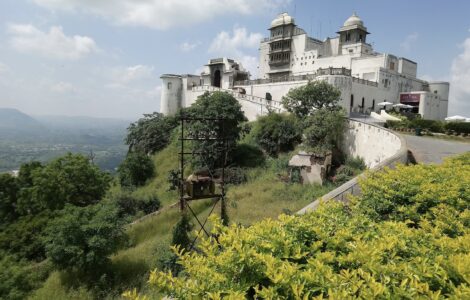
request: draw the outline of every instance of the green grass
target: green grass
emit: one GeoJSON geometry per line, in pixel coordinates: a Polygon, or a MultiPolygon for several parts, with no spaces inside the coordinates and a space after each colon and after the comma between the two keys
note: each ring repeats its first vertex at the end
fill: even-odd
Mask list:
{"type": "MultiPolygon", "coordinates": [[[[179,219],[179,212],[178,207],[168,208],[169,204],[178,201],[177,191],[168,191],[167,173],[178,166],[177,143],[175,139],[169,146],[154,156],[157,175],[151,182],[133,192],[137,195],[142,196],[156,194],[161,201],[163,207],[167,207],[158,215],[152,216],[139,223],[129,226],[127,231],[130,238],[129,245],[112,256],[111,272],[112,276],[112,284],[107,295],[108,299],[118,298],[123,291],[134,288],[151,294],[156,291],[149,291],[146,283],[149,272],[159,266],[159,259],[168,255],[169,247],[173,228],[179,219]]],[[[286,175],[286,166],[290,155],[286,154],[276,159],[268,159],[265,165],[247,170],[248,183],[227,186],[228,211],[230,222],[248,225],[265,218],[275,218],[282,213],[294,213],[320,196],[331,190],[334,186],[304,185],[287,183],[282,181],[280,175],[286,175]]],[[[88,289],[64,282],[64,274],[53,272],[42,288],[34,292],[33,299],[90,299],[94,294],[88,289]]],[[[201,200],[192,202],[191,206],[201,219],[205,220],[212,206],[212,200],[201,200]]],[[[194,220],[194,231],[200,228],[194,220]]],[[[218,214],[221,209],[218,205],[214,211],[218,214]]],[[[112,192],[117,192],[120,188],[114,187],[112,192]]],[[[158,298],[158,293],[153,295],[158,298]]]]}

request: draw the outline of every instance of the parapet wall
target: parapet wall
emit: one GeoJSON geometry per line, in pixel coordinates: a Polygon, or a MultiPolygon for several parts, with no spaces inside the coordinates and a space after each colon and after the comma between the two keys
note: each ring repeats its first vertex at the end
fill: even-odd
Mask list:
{"type": "Polygon", "coordinates": [[[344,153],[352,157],[361,157],[369,169],[372,169],[381,164],[380,163],[393,156],[400,151],[404,142],[400,136],[382,127],[353,120],[348,120],[348,126],[344,135],[344,139],[342,144],[344,153]]]}
{"type": "MultiPolygon", "coordinates": [[[[405,164],[408,160],[408,151],[406,143],[403,137],[385,128],[350,119],[349,118],[343,142],[343,150],[347,155],[355,157],[361,157],[371,171],[378,171],[385,167],[393,167],[397,164],[405,164]]],[[[347,182],[339,187],[311,203],[299,211],[298,214],[302,214],[316,209],[321,201],[337,200],[342,201],[347,201],[350,194],[357,194],[361,192],[358,183],[358,179],[364,175],[364,173],[347,182]]]]}

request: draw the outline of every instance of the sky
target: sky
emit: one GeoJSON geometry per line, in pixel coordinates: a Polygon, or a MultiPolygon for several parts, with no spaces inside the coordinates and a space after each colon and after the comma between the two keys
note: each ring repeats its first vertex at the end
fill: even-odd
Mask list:
{"type": "Polygon", "coordinates": [[[331,37],[354,11],[362,18],[370,33],[368,40],[378,52],[389,53],[418,62],[418,77],[428,80],[445,80],[451,83],[449,115],[459,114],[470,117],[470,1],[452,0],[433,0],[421,1],[399,0],[390,1],[374,0],[333,0],[327,1],[303,0],[99,0],[0,0],[0,107],[16,108],[26,113],[36,115],[60,115],[106,117],[136,119],[143,114],[158,111],[161,86],[160,75],[166,73],[199,73],[210,58],[225,56],[239,60],[256,77],[257,72],[259,40],[267,35],[270,22],[278,13],[287,12],[294,17],[297,25],[316,38],[331,37]]]}

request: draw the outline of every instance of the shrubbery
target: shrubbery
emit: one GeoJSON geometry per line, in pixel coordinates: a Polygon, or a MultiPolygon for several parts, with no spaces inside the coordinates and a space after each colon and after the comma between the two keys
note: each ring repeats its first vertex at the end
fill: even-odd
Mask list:
{"type": "Polygon", "coordinates": [[[457,133],[470,134],[470,122],[449,122],[445,124],[445,129],[448,131],[453,131],[457,133]]]}
{"type": "Polygon", "coordinates": [[[115,206],[109,205],[97,204],[86,207],[79,207],[67,206],[61,213],[59,217],[52,221],[47,231],[46,244],[46,255],[58,269],[71,270],[78,270],[90,274],[98,274],[100,270],[108,261],[111,254],[121,246],[126,237],[124,230],[124,220],[119,217],[118,210],[115,206]]]}
{"type": "Polygon", "coordinates": [[[121,185],[126,188],[131,188],[140,186],[144,185],[147,181],[154,176],[155,172],[154,164],[150,157],[145,154],[141,152],[129,152],[125,160],[121,164],[118,169],[119,177],[121,185]]]}
{"type": "Polygon", "coordinates": [[[255,141],[270,155],[275,156],[279,153],[293,150],[296,145],[301,142],[301,127],[298,120],[293,115],[273,113],[271,113],[266,116],[263,116],[258,119],[253,129],[255,141]]]}
{"type": "Polygon", "coordinates": [[[432,132],[439,133],[448,132],[446,133],[454,132],[458,134],[470,134],[470,122],[446,122],[435,120],[429,120],[418,118],[416,118],[410,121],[409,120],[399,121],[386,121],[385,127],[393,129],[399,129],[406,128],[413,129],[418,128],[428,130],[432,132]]]}
{"type": "MultiPolygon", "coordinates": [[[[185,252],[175,249],[184,271],[183,275],[175,278],[171,273],[155,271],[151,273],[149,282],[165,294],[178,299],[203,298],[228,298],[232,299],[253,298],[268,299],[295,298],[322,299],[326,297],[337,299],[358,298],[445,298],[465,299],[470,297],[469,279],[470,267],[470,175],[470,153],[458,159],[449,160],[441,165],[403,167],[369,175],[361,184],[364,195],[355,198],[349,207],[337,202],[331,202],[320,206],[317,211],[301,216],[282,216],[276,221],[268,219],[247,228],[241,228],[236,225],[226,227],[213,218],[213,232],[217,238],[202,239],[196,252],[185,252]]],[[[128,298],[136,298],[137,294],[127,293],[128,298]]]]}

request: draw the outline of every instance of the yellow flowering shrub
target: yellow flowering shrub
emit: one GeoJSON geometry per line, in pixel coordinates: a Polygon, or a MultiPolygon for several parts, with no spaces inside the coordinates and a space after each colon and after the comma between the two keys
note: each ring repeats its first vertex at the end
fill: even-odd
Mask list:
{"type": "MultiPolygon", "coordinates": [[[[323,204],[317,211],[300,216],[280,216],[278,220],[267,219],[246,228],[234,225],[225,228],[217,218],[211,218],[214,237],[201,240],[197,251],[187,252],[174,248],[184,271],[176,277],[169,272],[155,270],[150,274],[149,283],[167,296],[179,299],[354,299],[438,299],[443,298],[470,299],[470,214],[469,205],[470,173],[469,154],[446,162],[441,165],[401,167],[370,175],[361,183],[364,194],[354,200],[350,206],[334,202],[323,204]]],[[[143,299],[133,290],[125,295],[131,299],[143,299]]]]}

